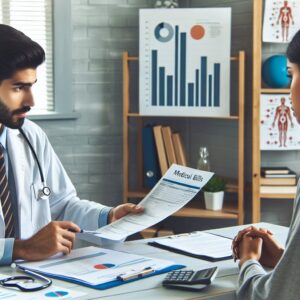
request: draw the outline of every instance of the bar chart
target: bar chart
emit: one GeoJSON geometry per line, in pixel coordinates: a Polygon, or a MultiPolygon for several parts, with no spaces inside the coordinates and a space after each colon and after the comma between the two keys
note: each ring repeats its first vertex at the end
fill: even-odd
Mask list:
{"type": "Polygon", "coordinates": [[[140,113],[145,115],[149,114],[158,115],[229,115],[229,88],[230,66],[230,44],[224,40],[224,34],[230,37],[230,29],[226,28],[230,20],[230,10],[226,9],[226,19],[219,9],[203,9],[196,9],[197,12],[186,9],[168,12],[168,18],[165,13],[160,16],[160,12],[149,10],[141,10],[140,17],[140,113]],[[209,17],[215,18],[213,25],[209,17]],[[205,21],[201,21],[202,14],[205,21]],[[221,44],[222,51],[218,50],[221,44]],[[218,13],[223,17],[217,17],[218,13]],[[189,20],[180,22],[180,20],[189,20]]]}

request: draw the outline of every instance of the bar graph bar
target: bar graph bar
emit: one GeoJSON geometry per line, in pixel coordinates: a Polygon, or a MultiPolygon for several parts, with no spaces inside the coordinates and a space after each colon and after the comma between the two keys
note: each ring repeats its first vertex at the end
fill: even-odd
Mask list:
{"type": "Polygon", "coordinates": [[[167,77],[167,106],[173,106],[173,76],[169,75],[167,77]]]}
{"type": "Polygon", "coordinates": [[[157,105],[157,50],[152,50],[152,105],[155,106],[157,105]]]}
{"type": "Polygon", "coordinates": [[[200,88],[198,87],[200,87],[199,80],[199,69],[197,69],[196,72],[195,84],[196,90],[196,101],[195,106],[197,106],[198,108],[199,104],[199,92],[200,88]]]}
{"type": "Polygon", "coordinates": [[[193,105],[194,107],[194,83],[188,83],[188,106],[192,107],[193,105]]]}
{"type": "Polygon", "coordinates": [[[209,75],[208,86],[208,93],[209,103],[209,107],[213,106],[212,105],[212,75],[209,75]]]}
{"type": "Polygon", "coordinates": [[[201,89],[201,106],[205,107],[207,104],[207,57],[201,57],[200,69],[201,71],[201,85],[200,83],[201,89]]]}
{"type": "Polygon", "coordinates": [[[220,64],[216,63],[214,65],[214,105],[215,107],[219,107],[220,105],[220,68],[221,68],[220,64]]]}
{"type": "Polygon", "coordinates": [[[178,104],[178,35],[179,27],[177,26],[175,26],[175,106],[179,105],[178,104]]]}
{"type": "Polygon", "coordinates": [[[165,104],[165,68],[163,67],[159,67],[159,104],[160,106],[164,106],[165,104]]]}
{"type": "Polygon", "coordinates": [[[180,33],[180,106],[185,106],[186,102],[186,33],[180,33]]]}
{"type": "Polygon", "coordinates": [[[174,47],[174,74],[168,74],[166,71],[166,67],[159,64],[159,52],[156,48],[151,50],[151,79],[152,95],[151,100],[152,106],[185,107],[220,107],[220,92],[221,70],[221,64],[210,62],[208,56],[201,56],[198,58],[199,64],[193,72],[194,75],[193,82],[187,82],[187,68],[194,67],[187,64],[187,32],[179,32],[179,26],[176,24],[174,34],[175,38],[174,47]]]}

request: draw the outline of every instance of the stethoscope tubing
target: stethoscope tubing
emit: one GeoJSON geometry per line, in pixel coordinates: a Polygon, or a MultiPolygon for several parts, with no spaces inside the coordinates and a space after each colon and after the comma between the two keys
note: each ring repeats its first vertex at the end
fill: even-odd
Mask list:
{"type": "Polygon", "coordinates": [[[25,134],[22,128],[19,128],[19,131],[22,135],[26,141],[26,142],[30,148],[31,151],[38,166],[39,171],[42,183],[44,184],[45,183],[43,174],[42,169],[37,156],[34,149],[33,148],[33,147],[29,140],[25,134]]]}
{"type": "Polygon", "coordinates": [[[41,195],[40,194],[41,199],[45,199],[49,197],[51,193],[51,189],[48,187],[46,185],[43,173],[39,160],[33,147],[28,138],[25,134],[22,128],[21,127],[18,129],[21,134],[25,140],[29,147],[36,162],[37,163],[43,187],[40,189],[41,195]]]}

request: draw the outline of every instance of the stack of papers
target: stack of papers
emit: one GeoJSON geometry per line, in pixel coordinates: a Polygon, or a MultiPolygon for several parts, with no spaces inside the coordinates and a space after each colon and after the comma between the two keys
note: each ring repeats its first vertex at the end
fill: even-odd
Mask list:
{"type": "Polygon", "coordinates": [[[159,239],[153,242],[149,242],[150,245],[175,252],[211,261],[217,261],[232,258],[232,252],[231,247],[232,241],[231,239],[208,233],[202,232],[195,232],[191,233],[185,234],[159,239]]]}
{"type": "Polygon", "coordinates": [[[115,251],[91,246],[73,250],[70,255],[64,256],[57,258],[52,258],[45,261],[37,262],[19,263],[18,267],[22,269],[34,271],[43,275],[73,282],[98,289],[105,289],[131,281],[167,272],[184,267],[184,265],[177,265],[170,261],[146,257],[138,255],[115,251]],[[128,275],[129,280],[125,281],[118,278],[124,275],[128,275]],[[141,276],[130,276],[130,274],[138,274],[141,273],[141,276]],[[150,269],[154,272],[143,272],[150,269]]]}

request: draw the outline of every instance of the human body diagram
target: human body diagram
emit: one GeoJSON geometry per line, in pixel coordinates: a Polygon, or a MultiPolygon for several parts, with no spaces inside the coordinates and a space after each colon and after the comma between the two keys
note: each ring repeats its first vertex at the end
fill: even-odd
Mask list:
{"type": "Polygon", "coordinates": [[[293,121],[292,121],[290,109],[289,107],[285,105],[285,99],[283,96],[281,99],[281,105],[277,106],[275,113],[274,119],[272,125],[273,129],[275,127],[276,119],[278,119],[277,126],[278,126],[279,136],[279,147],[287,147],[286,143],[287,139],[288,125],[288,120],[290,121],[292,129],[294,126],[293,121]]]}
{"type": "Polygon", "coordinates": [[[280,8],[278,17],[277,21],[277,25],[279,25],[279,22],[281,22],[282,36],[282,41],[284,42],[288,41],[289,31],[290,24],[291,22],[294,26],[294,21],[292,12],[292,8],[289,6],[288,5],[288,1],[284,1],[284,5],[280,8]]]}

